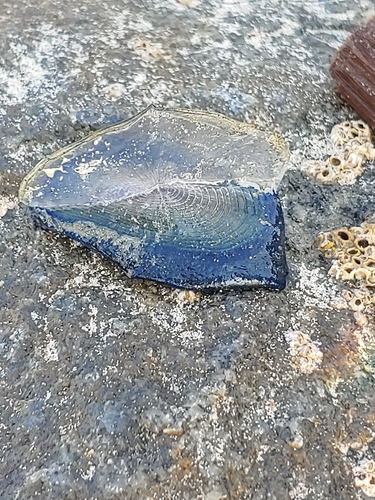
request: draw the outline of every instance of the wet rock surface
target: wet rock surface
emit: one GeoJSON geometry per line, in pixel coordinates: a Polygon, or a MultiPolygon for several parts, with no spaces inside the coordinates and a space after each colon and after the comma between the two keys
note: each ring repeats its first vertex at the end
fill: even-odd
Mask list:
{"type": "Polygon", "coordinates": [[[334,93],[328,69],[331,59],[345,38],[375,12],[371,0],[291,2],[254,1],[180,2],[169,0],[137,3],[70,0],[63,2],[3,2],[0,14],[0,36],[3,49],[0,60],[1,142],[0,149],[0,399],[0,473],[3,499],[46,498],[300,499],[363,498],[369,493],[374,459],[374,320],[371,314],[359,319],[352,310],[332,307],[345,286],[328,275],[329,264],[313,245],[317,234],[334,228],[359,226],[374,213],[374,166],[368,163],[354,185],[320,185],[300,172],[301,162],[332,154],[328,133],[337,122],[356,118],[334,93]],[[55,150],[87,135],[89,131],[131,116],[152,103],[160,106],[198,108],[274,128],[290,145],[293,161],[280,186],[286,227],[289,280],[284,292],[253,291],[216,293],[186,300],[169,288],[128,279],[116,265],[64,239],[35,229],[15,198],[22,178],[37,162],[55,150]],[[303,341],[296,345],[292,332],[303,341]]]}

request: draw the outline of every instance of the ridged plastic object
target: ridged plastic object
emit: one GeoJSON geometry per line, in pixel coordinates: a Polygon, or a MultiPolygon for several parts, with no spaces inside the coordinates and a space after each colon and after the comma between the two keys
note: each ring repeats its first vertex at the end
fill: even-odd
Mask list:
{"type": "Polygon", "coordinates": [[[375,17],[373,17],[363,26],[357,29],[343,44],[337,53],[331,64],[330,72],[336,84],[337,91],[348,104],[351,105],[361,118],[367,122],[373,128],[375,128],[375,17]]]}

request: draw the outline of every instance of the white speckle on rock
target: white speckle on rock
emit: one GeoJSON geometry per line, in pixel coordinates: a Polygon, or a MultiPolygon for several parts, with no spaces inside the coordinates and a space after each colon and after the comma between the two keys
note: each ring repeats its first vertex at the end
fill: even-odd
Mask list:
{"type": "Polygon", "coordinates": [[[294,500],[304,500],[305,498],[309,498],[310,492],[310,490],[302,483],[298,483],[296,487],[289,491],[290,498],[294,500]]]}
{"type": "Polygon", "coordinates": [[[90,336],[92,336],[96,334],[97,330],[97,326],[96,322],[97,320],[98,308],[90,303],[89,307],[89,311],[88,313],[90,317],[89,323],[86,325],[82,326],[83,330],[88,332],[90,336]]]}
{"type": "Polygon", "coordinates": [[[48,340],[47,344],[44,349],[43,352],[43,356],[45,361],[47,362],[58,361],[59,358],[57,344],[56,340],[49,337],[48,340]]]}
{"type": "Polygon", "coordinates": [[[327,278],[325,272],[324,274],[321,268],[309,269],[302,263],[300,269],[300,278],[296,290],[292,293],[300,296],[300,301],[304,304],[304,308],[309,307],[317,307],[320,309],[331,309],[330,303],[336,295],[336,288],[333,283],[327,283],[327,278]]]}
{"type": "Polygon", "coordinates": [[[223,500],[228,498],[226,493],[224,489],[222,487],[218,486],[212,490],[205,496],[205,500],[223,500]]]}
{"type": "Polygon", "coordinates": [[[89,466],[86,472],[82,472],[81,476],[84,480],[89,481],[94,477],[96,468],[95,467],[94,465],[89,465],[89,466]]]}
{"type": "Polygon", "coordinates": [[[126,94],[126,88],[123,84],[119,83],[113,83],[107,86],[107,93],[110,98],[116,100],[122,97],[126,94]]]}
{"type": "Polygon", "coordinates": [[[15,208],[16,204],[17,204],[16,201],[4,196],[0,196],[0,218],[6,215],[7,211],[12,209],[15,208]]]}

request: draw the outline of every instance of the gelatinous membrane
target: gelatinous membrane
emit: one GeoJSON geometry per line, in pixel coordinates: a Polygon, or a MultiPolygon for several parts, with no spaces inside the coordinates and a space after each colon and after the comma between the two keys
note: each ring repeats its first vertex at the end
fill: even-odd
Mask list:
{"type": "Polygon", "coordinates": [[[238,286],[264,286],[277,289],[284,288],[287,270],[284,249],[284,225],[282,212],[276,189],[283,174],[288,153],[286,145],[277,136],[258,130],[253,126],[228,119],[216,114],[186,110],[160,110],[150,107],[132,119],[100,131],[77,143],[56,153],[40,163],[30,172],[21,185],[20,200],[29,207],[36,221],[44,228],[68,236],[116,261],[133,277],[149,279],[182,288],[205,289],[238,286]]]}

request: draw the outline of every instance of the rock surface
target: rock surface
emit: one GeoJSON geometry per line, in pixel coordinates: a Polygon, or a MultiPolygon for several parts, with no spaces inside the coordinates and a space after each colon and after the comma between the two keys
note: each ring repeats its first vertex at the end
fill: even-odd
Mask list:
{"type": "Polygon", "coordinates": [[[334,228],[359,226],[373,214],[375,205],[374,172],[371,163],[353,185],[320,185],[299,171],[304,160],[332,154],[328,135],[335,124],[357,117],[336,98],[328,67],[338,48],[353,31],[375,13],[373,1],[295,0],[141,1],[51,0],[3,0],[0,12],[0,133],[0,349],[0,471],[2,498],[157,499],[362,499],[370,490],[357,471],[375,461],[374,432],[374,316],[363,310],[369,321],[338,305],[343,284],[328,275],[329,264],[313,245],[317,234],[334,228]],[[118,267],[63,238],[37,231],[15,199],[22,179],[39,160],[101,127],[135,115],[149,105],[205,109],[274,129],[290,143],[292,163],[279,188],[284,211],[290,275],[284,292],[252,291],[219,293],[185,298],[165,287],[129,280],[118,267]],[[297,332],[304,342],[290,344],[290,332],[297,332]]]}

